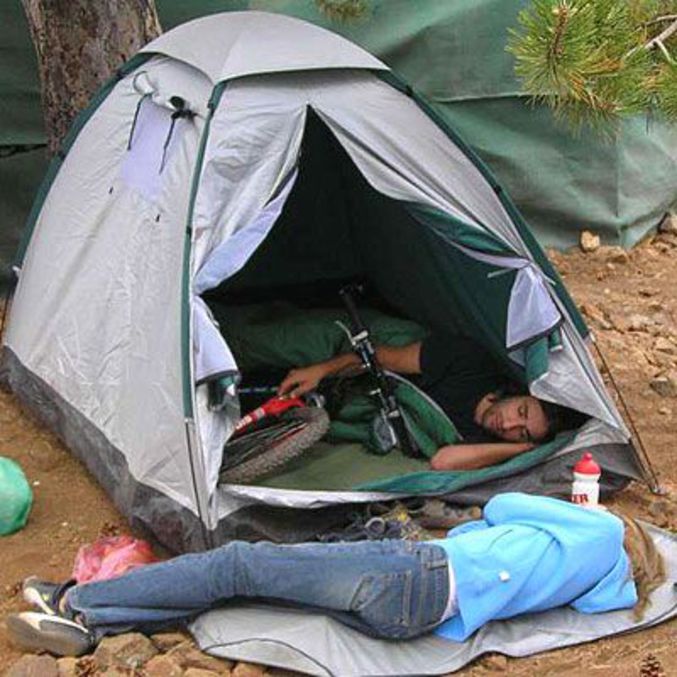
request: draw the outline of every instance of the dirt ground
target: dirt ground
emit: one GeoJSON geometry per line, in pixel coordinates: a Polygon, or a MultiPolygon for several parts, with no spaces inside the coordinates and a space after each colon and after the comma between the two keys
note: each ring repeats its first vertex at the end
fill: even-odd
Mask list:
{"type": "MultiPolygon", "coordinates": [[[[622,392],[666,493],[656,497],[642,484],[633,484],[614,498],[611,504],[625,508],[631,514],[671,529],[677,528],[677,461],[675,428],[677,415],[677,234],[667,233],[647,239],[628,254],[616,248],[602,247],[588,254],[578,250],[565,254],[549,252],[590,326],[622,392]]],[[[0,454],[19,461],[33,487],[35,499],[29,523],[21,532],[0,539],[0,617],[25,608],[19,594],[20,581],[31,572],[56,581],[68,576],[78,547],[102,535],[126,530],[124,521],[87,471],[71,457],[58,439],[21,411],[12,395],[0,391],[0,454]]],[[[638,633],[522,659],[509,659],[496,655],[480,659],[456,674],[476,676],[502,672],[518,675],[586,675],[617,677],[657,674],[641,670],[650,655],[656,657],[665,675],[677,675],[677,652],[674,647],[677,625],[675,621],[638,633]]],[[[22,655],[20,651],[9,643],[4,627],[0,623],[0,667],[3,671],[22,655]]]]}

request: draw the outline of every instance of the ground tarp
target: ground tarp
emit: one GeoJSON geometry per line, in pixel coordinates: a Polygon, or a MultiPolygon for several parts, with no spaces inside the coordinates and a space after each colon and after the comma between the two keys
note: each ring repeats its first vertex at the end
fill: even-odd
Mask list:
{"type": "Polygon", "coordinates": [[[190,627],[202,650],[217,656],[271,665],[325,677],[332,676],[439,675],[457,670],[484,653],[496,652],[515,657],[524,656],[591,641],[608,636],[638,631],[674,617],[677,613],[677,592],[673,583],[677,578],[677,537],[653,527],[651,532],[666,560],[667,580],[652,596],[651,603],[642,622],[635,622],[631,611],[626,610],[597,614],[582,614],[568,607],[489,623],[465,642],[457,643],[432,634],[417,639],[398,642],[371,638],[325,616],[306,612],[260,605],[244,605],[212,611],[202,615],[190,627]]]}

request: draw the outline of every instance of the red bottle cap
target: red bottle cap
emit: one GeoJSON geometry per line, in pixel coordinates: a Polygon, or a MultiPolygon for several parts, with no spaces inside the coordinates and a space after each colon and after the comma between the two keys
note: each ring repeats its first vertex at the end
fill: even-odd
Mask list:
{"type": "Polygon", "coordinates": [[[590,452],[585,452],[583,455],[574,466],[573,471],[580,474],[596,475],[601,474],[601,469],[590,452]]]}

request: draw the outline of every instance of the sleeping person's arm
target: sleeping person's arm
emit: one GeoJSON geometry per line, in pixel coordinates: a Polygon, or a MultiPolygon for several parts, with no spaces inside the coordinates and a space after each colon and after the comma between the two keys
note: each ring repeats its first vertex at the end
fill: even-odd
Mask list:
{"type": "Polygon", "coordinates": [[[485,443],[448,445],[440,448],[430,461],[430,465],[433,470],[444,471],[473,470],[482,468],[499,463],[534,448],[535,444],[528,442],[489,442],[485,443]]]}
{"type": "MultiPolygon", "coordinates": [[[[359,358],[355,353],[346,353],[316,364],[305,367],[293,369],[288,373],[278,388],[278,395],[286,395],[299,396],[316,388],[322,379],[338,374],[346,368],[362,364],[359,358]]],[[[402,347],[384,346],[375,347],[377,358],[384,369],[403,374],[420,374],[420,355],[421,343],[417,342],[402,347]]]]}

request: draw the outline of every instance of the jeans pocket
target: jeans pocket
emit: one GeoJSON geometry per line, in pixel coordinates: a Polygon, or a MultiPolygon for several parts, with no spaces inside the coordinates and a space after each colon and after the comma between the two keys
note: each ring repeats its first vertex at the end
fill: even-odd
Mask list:
{"type": "Polygon", "coordinates": [[[409,627],[411,623],[412,595],[412,583],[413,575],[411,571],[393,573],[383,573],[365,574],[361,579],[351,603],[350,609],[375,630],[388,634],[387,628],[398,627],[409,627]]]}

